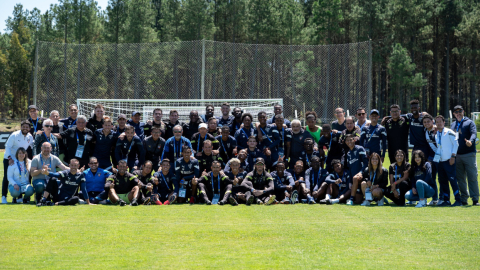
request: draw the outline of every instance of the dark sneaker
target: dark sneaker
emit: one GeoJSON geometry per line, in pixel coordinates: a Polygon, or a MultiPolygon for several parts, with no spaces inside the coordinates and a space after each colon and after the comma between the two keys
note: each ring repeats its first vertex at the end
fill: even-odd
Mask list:
{"type": "Polygon", "coordinates": [[[218,202],[218,205],[225,205],[226,203],[226,201],[222,200],[218,202]]]}
{"type": "Polygon", "coordinates": [[[234,199],[231,195],[228,200],[229,200],[229,203],[233,206],[237,206],[238,204],[238,203],[235,199],[235,197],[234,199]]]}
{"type": "Polygon", "coordinates": [[[45,205],[48,206],[54,206],[55,204],[55,203],[51,201],[47,201],[45,205]]]}
{"type": "Polygon", "coordinates": [[[118,203],[119,203],[120,207],[121,205],[122,207],[127,205],[127,204],[124,200],[120,199],[118,203]]]}
{"type": "Polygon", "coordinates": [[[253,195],[250,195],[250,196],[246,198],[246,205],[250,205],[254,202],[254,198],[255,199],[253,195]]]}
{"type": "Polygon", "coordinates": [[[450,202],[448,201],[444,201],[440,204],[438,204],[435,206],[442,207],[446,207],[450,206],[450,202]]]}
{"type": "Polygon", "coordinates": [[[328,204],[329,200],[327,199],[323,199],[318,202],[321,204],[328,204]]]}
{"type": "Polygon", "coordinates": [[[151,199],[152,198],[148,197],[144,200],[143,205],[151,205],[151,199]]]}
{"type": "Polygon", "coordinates": [[[451,205],[451,207],[462,206],[463,205],[461,201],[456,201],[455,203],[451,205]]]}
{"type": "Polygon", "coordinates": [[[480,206],[480,203],[477,201],[473,201],[472,205],[475,206],[480,206]]]}
{"type": "Polygon", "coordinates": [[[130,206],[138,206],[139,205],[137,201],[137,199],[133,199],[131,203],[130,202],[130,206]]]}
{"type": "Polygon", "coordinates": [[[308,200],[308,204],[316,204],[316,203],[313,197],[309,197],[308,200]]]}
{"type": "Polygon", "coordinates": [[[468,202],[462,202],[462,206],[467,206],[468,204],[468,202]]]}
{"type": "Polygon", "coordinates": [[[294,190],[291,195],[291,203],[294,204],[297,202],[298,195],[298,191],[296,190],[294,190]]]}
{"type": "Polygon", "coordinates": [[[208,200],[204,203],[207,205],[211,205],[213,203],[209,200],[208,200]]]}
{"type": "Polygon", "coordinates": [[[37,207],[46,206],[47,201],[45,200],[47,199],[43,198],[40,200],[41,201],[37,203],[37,207]]]}

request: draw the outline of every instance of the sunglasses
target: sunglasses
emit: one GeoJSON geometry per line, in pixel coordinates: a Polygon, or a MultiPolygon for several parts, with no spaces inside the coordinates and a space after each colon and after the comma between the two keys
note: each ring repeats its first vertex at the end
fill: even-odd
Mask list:
{"type": "Polygon", "coordinates": [[[174,131],[174,133],[181,133],[181,131],[174,131]]]}
{"type": "Polygon", "coordinates": [[[358,113],[357,115],[362,116],[360,115],[365,115],[367,113],[358,113]]]}
{"type": "Polygon", "coordinates": [[[464,111],[462,110],[458,110],[454,111],[454,113],[462,113],[464,111]]]}
{"type": "Polygon", "coordinates": [[[93,165],[95,164],[98,164],[98,162],[92,162],[88,163],[93,165]]]}
{"type": "Polygon", "coordinates": [[[54,126],[52,125],[45,125],[45,127],[52,128],[54,126]]]}

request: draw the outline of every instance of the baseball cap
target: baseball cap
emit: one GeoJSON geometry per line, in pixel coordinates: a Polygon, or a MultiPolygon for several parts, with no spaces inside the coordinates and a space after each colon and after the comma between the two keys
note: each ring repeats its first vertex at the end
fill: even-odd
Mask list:
{"type": "Polygon", "coordinates": [[[135,116],[137,114],[143,115],[138,111],[134,111],[133,113],[132,111],[132,116],[135,116]]]}
{"type": "Polygon", "coordinates": [[[120,118],[127,119],[125,114],[119,114],[117,118],[118,119],[122,119],[120,118]]]}
{"type": "Polygon", "coordinates": [[[39,110],[37,106],[35,105],[31,105],[28,107],[28,111],[32,109],[39,110]]]}
{"type": "Polygon", "coordinates": [[[370,111],[370,115],[374,113],[375,113],[379,115],[379,111],[377,109],[373,109],[370,111]]]}
{"type": "Polygon", "coordinates": [[[203,128],[207,129],[208,127],[206,123],[201,123],[198,127],[198,129],[203,128]]]}
{"type": "Polygon", "coordinates": [[[463,107],[461,105],[457,105],[454,107],[454,111],[459,109],[462,110],[463,110],[463,107]]]}
{"type": "Polygon", "coordinates": [[[263,158],[257,158],[255,164],[264,164],[265,166],[265,162],[263,158]]]}

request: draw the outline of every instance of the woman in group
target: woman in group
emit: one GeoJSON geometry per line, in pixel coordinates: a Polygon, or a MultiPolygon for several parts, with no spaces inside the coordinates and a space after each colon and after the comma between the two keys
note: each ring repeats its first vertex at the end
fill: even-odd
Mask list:
{"type": "Polygon", "coordinates": [[[33,187],[30,184],[29,177],[29,173],[31,162],[32,161],[28,159],[26,150],[21,146],[17,151],[15,155],[15,164],[8,167],[7,175],[9,183],[8,189],[11,195],[14,199],[19,198],[15,201],[18,203],[28,203],[31,195],[33,195],[34,191],[33,187]],[[25,200],[21,199],[21,194],[25,194],[25,200]]]}
{"type": "Polygon", "coordinates": [[[402,150],[397,150],[395,154],[395,163],[391,164],[389,168],[389,175],[390,185],[386,191],[385,196],[393,201],[396,205],[401,206],[405,206],[405,195],[411,188],[409,177],[410,173],[411,166],[406,160],[406,153],[402,150]]]}
{"type": "Polygon", "coordinates": [[[364,206],[368,206],[372,200],[376,200],[378,206],[384,206],[384,194],[387,189],[388,181],[388,170],[382,166],[382,162],[379,154],[375,152],[371,154],[368,166],[364,171],[362,175],[363,175],[364,180],[361,184],[361,189],[366,199],[361,205],[364,206]],[[367,196],[367,191],[371,192],[372,198],[368,198],[371,196],[367,196]]]}
{"type": "Polygon", "coordinates": [[[320,134],[322,129],[321,127],[316,125],[317,120],[317,116],[316,112],[312,111],[308,111],[307,113],[306,111],[306,122],[307,126],[305,127],[306,131],[308,131],[314,139],[317,145],[321,136],[320,134]]]}
{"type": "Polygon", "coordinates": [[[412,189],[406,193],[405,198],[410,201],[419,201],[416,207],[419,208],[427,206],[426,199],[432,197],[437,189],[435,179],[432,178],[432,168],[430,163],[426,161],[424,153],[420,150],[417,150],[412,153],[413,160],[410,172],[412,185],[412,189]]]}
{"type": "Polygon", "coordinates": [[[33,152],[34,156],[40,154],[42,145],[44,142],[48,142],[51,144],[52,148],[51,154],[58,157],[59,155],[59,146],[57,138],[52,134],[55,132],[52,132],[54,126],[54,122],[50,119],[48,119],[43,122],[43,132],[35,137],[34,147],[33,152]]]}

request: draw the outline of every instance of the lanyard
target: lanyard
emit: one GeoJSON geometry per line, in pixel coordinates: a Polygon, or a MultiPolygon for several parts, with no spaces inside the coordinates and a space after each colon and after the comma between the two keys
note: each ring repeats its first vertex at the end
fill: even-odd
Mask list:
{"type": "MultiPolygon", "coordinates": [[[[246,136],[247,141],[249,138],[249,136],[246,132],[244,128],[240,129],[243,131],[246,136]]],[[[251,135],[251,130],[250,133],[251,135]]]]}
{"type": "MultiPolygon", "coordinates": [[[[197,154],[199,151],[199,147],[201,140],[202,139],[200,133],[199,135],[199,139],[197,143],[197,154]]],[[[205,141],[207,136],[207,134],[206,134],[203,140],[205,141]]]]}
{"type": "Polygon", "coordinates": [[[458,133],[459,129],[465,118],[463,118],[461,122],[457,124],[456,132],[458,133]]]}
{"type": "MultiPolygon", "coordinates": [[[[86,146],[87,136],[87,134],[85,134],[84,137],[84,144],[82,145],[86,146]]],[[[79,141],[79,137],[77,131],[76,133],[77,141],[77,145],[80,145],[79,141]]]]}
{"type": "MultiPolygon", "coordinates": [[[[320,177],[321,169],[319,168],[316,181],[315,182],[315,177],[313,177],[313,179],[314,181],[313,180],[314,185],[312,186],[316,186],[317,182],[318,182],[320,177]]],[[[313,174],[313,169],[312,172],[313,174]]]]}
{"type": "Polygon", "coordinates": [[[67,127],[69,128],[73,127],[76,123],[76,119],[75,119],[72,124],[67,127]]]}
{"type": "MultiPolygon", "coordinates": [[[[17,166],[19,170],[19,173],[22,179],[22,172],[21,167],[19,161],[17,161],[17,166]]],[[[25,172],[23,176],[25,177],[23,178],[27,178],[27,173],[26,164],[24,161],[25,165],[24,170],[25,172]]]]}
{"type": "MultiPolygon", "coordinates": [[[[34,133],[38,132],[37,131],[38,121],[39,118],[37,116],[36,123],[34,126],[32,122],[32,125],[34,129],[34,133]]],[[[33,123],[33,118],[32,121],[33,123]]]]}
{"type": "MultiPolygon", "coordinates": [[[[175,138],[173,142],[174,151],[174,155],[175,159],[177,157],[176,146],[176,142],[175,138]]],[[[181,138],[179,142],[180,144],[180,152],[182,152],[182,149],[183,145],[181,140],[182,140],[181,138]]]]}
{"type": "Polygon", "coordinates": [[[375,125],[375,127],[371,133],[370,134],[369,138],[367,142],[367,146],[368,145],[371,139],[373,134],[376,130],[378,127],[378,123],[376,127],[375,125]]]}
{"type": "Polygon", "coordinates": [[[265,137],[270,141],[271,144],[272,142],[272,140],[268,137],[266,133],[262,127],[260,127],[260,129],[265,137]]]}
{"type": "Polygon", "coordinates": [[[163,174],[163,170],[160,175],[161,175],[162,178],[165,183],[166,187],[169,188],[168,184],[163,174]]]}
{"type": "MultiPolygon", "coordinates": [[[[345,172],[341,178],[343,184],[343,182],[345,181],[343,181],[345,177],[345,172]]],[[[335,173],[337,177],[337,179],[341,177],[337,174],[339,173],[335,173]]]]}
{"type": "Polygon", "coordinates": [[[223,143],[223,139],[221,137],[220,140],[222,147],[223,148],[228,160],[230,159],[228,155],[227,150],[224,145],[223,143]]]}
{"type": "MultiPolygon", "coordinates": [[[[212,185],[212,192],[215,193],[214,190],[214,179],[213,172],[211,173],[212,185]]],[[[220,174],[217,175],[218,189],[218,193],[220,193],[220,174]]]]}
{"type": "Polygon", "coordinates": [[[307,165],[309,164],[308,154],[309,153],[305,152],[306,157],[307,165]]]}
{"type": "Polygon", "coordinates": [[[441,148],[441,140],[443,131],[441,134],[440,131],[437,132],[438,136],[438,140],[439,142],[438,143],[441,148]]]}
{"type": "Polygon", "coordinates": [[[47,141],[47,142],[51,143],[51,140],[55,141],[54,147],[53,149],[55,150],[57,146],[57,144],[55,140],[55,138],[51,133],[50,138],[50,139],[46,136],[45,132],[43,133],[47,141]]]}
{"type": "Polygon", "coordinates": [[[330,138],[328,152],[325,158],[325,161],[328,157],[328,155],[331,150],[331,146],[333,137],[333,133],[331,131],[330,136],[330,138]]]}
{"type": "Polygon", "coordinates": [[[128,157],[132,147],[134,143],[134,139],[133,137],[129,148],[126,155],[127,161],[128,159],[128,157]]]}
{"type": "Polygon", "coordinates": [[[376,170],[375,170],[373,178],[371,181],[372,181],[372,185],[373,185],[376,178],[376,170]]]}
{"type": "MultiPolygon", "coordinates": [[[[43,169],[43,159],[41,153],[40,156],[41,166],[43,169]]],[[[50,155],[49,159],[50,161],[49,167],[51,170],[51,163],[52,165],[51,157],[50,155]]]]}
{"type": "Polygon", "coordinates": [[[283,148],[285,145],[284,146],[285,137],[284,129],[282,126],[282,134],[281,141],[283,148]]]}
{"type": "Polygon", "coordinates": [[[394,179],[395,177],[395,183],[397,179],[397,165],[395,165],[395,174],[394,179]]]}

